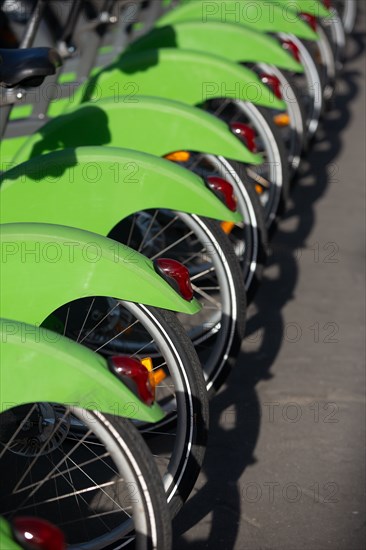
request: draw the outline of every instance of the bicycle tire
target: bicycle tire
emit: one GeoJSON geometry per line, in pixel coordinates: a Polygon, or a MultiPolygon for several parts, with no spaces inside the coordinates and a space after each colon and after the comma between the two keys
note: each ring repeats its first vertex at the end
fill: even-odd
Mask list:
{"type": "Polygon", "coordinates": [[[159,473],[141,436],[128,420],[121,418],[117,419],[97,411],[88,411],[74,407],[62,407],[63,421],[73,416],[83,423],[87,434],[92,432],[94,440],[75,441],[73,448],[70,439],[63,438],[55,443],[57,430],[61,425],[58,419],[52,431],[46,432],[47,428],[40,428],[44,433],[39,445],[35,447],[33,429],[29,426],[31,415],[40,410],[39,405],[56,410],[56,404],[30,404],[9,410],[2,414],[1,431],[2,442],[1,461],[10,474],[2,478],[1,513],[10,519],[23,510],[28,514],[38,515],[58,526],[64,531],[70,550],[117,550],[133,546],[139,550],[158,550],[171,548],[171,530],[170,517],[159,473]],[[16,471],[10,476],[11,467],[16,471]],[[45,442],[51,445],[45,449],[45,442]],[[9,494],[5,492],[9,486],[9,494]],[[94,517],[96,523],[91,523],[94,517]]]}

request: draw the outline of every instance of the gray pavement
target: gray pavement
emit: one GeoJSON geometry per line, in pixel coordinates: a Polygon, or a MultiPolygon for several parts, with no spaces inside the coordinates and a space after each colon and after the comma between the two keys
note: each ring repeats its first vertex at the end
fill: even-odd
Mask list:
{"type": "Polygon", "coordinates": [[[272,242],[272,251],[264,283],[250,312],[243,353],[227,384],[212,401],[210,439],[205,465],[196,488],[174,525],[175,535],[174,550],[199,549],[242,550],[362,550],[366,547],[365,532],[365,250],[365,84],[364,13],[348,48],[348,60],[341,78],[334,110],[327,115],[314,147],[305,164],[287,212],[272,242]]]}

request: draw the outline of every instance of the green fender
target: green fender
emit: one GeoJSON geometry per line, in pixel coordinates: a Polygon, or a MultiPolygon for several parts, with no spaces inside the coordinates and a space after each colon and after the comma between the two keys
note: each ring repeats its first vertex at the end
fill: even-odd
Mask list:
{"type": "Polygon", "coordinates": [[[156,403],[150,407],[140,401],[131,390],[116,378],[109,370],[105,359],[87,348],[45,328],[6,319],[0,319],[0,350],[2,362],[1,371],[0,404],[0,412],[21,404],[40,402],[50,402],[79,407],[83,409],[98,410],[108,414],[114,414],[143,421],[155,422],[165,415],[156,403]]]}
{"type": "Polygon", "coordinates": [[[17,153],[20,148],[24,145],[28,138],[28,136],[19,136],[21,137],[8,138],[0,140],[0,171],[6,171],[15,164],[11,161],[17,153]]]}
{"type": "Polygon", "coordinates": [[[191,314],[199,311],[200,307],[197,301],[187,302],[182,298],[159,276],[155,272],[152,262],[134,250],[97,234],[69,227],[48,224],[26,223],[1,224],[1,275],[0,316],[38,326],[57,309],[63,305],[80,298],[99,296],[113,297],[122,300],[136,302],[191,314]]]}
{"type": "Polygon", "coordinates": [[[103,97],[113,97],[117,103],[121,94],[126,94],[126,90],[131,92],[130,98],[137,94],[162,97],[193,105],[200,104],[208,99],[227,97],[246,101],[274,109],[285,109],[284,102],[275,97],[268,87],[263,84],[254,72],[224,58],[200,52],[167,48],[157,50],[151,50],[134,53],[126,53],[119,57],[111,64],[101,70],[76,91],[73,102],[95,101],[103,97]]]}
{"type": "Polygon", "coordinates": [[[128,49],[129,52],[168,47],[200,51],[205,51],[214,55],[225,57],[233,62],[258,62],[271,64],[283,69],[295,72],[302,73],[304,69],[288,52],[284,50],[278,42],[270,36],[239,25],[215,21],[204,24],[200,21],[190,21],[154,29],[134,42],[128,49]]]}
{"type": "Polygon", "coordinates": [[[204,24],[208,22],[219,21],[222,23],[231,23],[242,24],[263,32],[293,34],[300,38],[310,40],[317,40],[317,34],[288,7],[279,6],[269,1],[260,0],[186,0],[184,4],[173,9],[159,19],[155,25],[160,27],[173,24],[184,21],[199,21],[204,24]]]}
{"type": "Polygon", "coordinates": [[[105,145],[132,149],[159,156],[163,156],[174,151],[188,150],[215,155],[251,164],[261,164],[262,156],[251,153],[233,134],[224,122],[200,109],[170,100],[152,97],[136,96],[132,102],[127,98],[116,103],[113,98],[106,98],[92,104],[86,103],[44,125],[42,129],[29,138],[13,160],[16,165],[38,155],[64,148],[91,145],[105,145]]]}
{"type": "MultiPolygon", "coordinates": [[[[140,152],[112,147],[82,147],[75,149],[67,149],[32,159],[15,167],[1,176],[1,219],[3,223],[26,222],[52,223],[76,227],[106,236],[121,220],[141,210],[154,209],[164,209],[175,210],[222,220],[237,222],[242,220],[240,213],[230,211],[206,186],[203,180],[193,173],[169,161],[140,152]]],[[[148,303],[139,298],[132,300],[148,303]]]]}
{"type": "Polygon", "coordinates": [[[10,525],[4,518],[0,516],[0,548],[8,550],[21,550],[21,546],[16,543],[13,538],[12,529],[10,525]]]}
{"type": "Polygon", "coordinates": [[[36,147],[38,154],[71,146],[93,145],[97,144],[130,148],[159,156],[178,150],[188,150],[218,155],[241,162],[255,165],[263,162],[261,155],[251,153],[248,148],[235,137],[224,122],[204,111],[180,102],[154,97],[136,96],[132,97],[124,96],[117,103],[111,96],[101,100],[96,104],[77,107],[69,110],[67,115],[60,115],[37,132],[32,136],[23,136],[19,138],[4,139],[0,144],[0,170],[6,171],[20,162],[27,160],[32,156],[32,147],[42,139],[42,144],[36,147]],[[77,134],[73,129],[75,123],[79,124],[88,115],[94,115],[77,127],[77,134]],[[60,135],[56,141],[51,135],[57,127],[60,135]],[[80,113],[76,112],[80,108],[80,113]]]}
{"type": "Polygon", "coordinates": [[[311,14],[319,18],[324,18],[328,17],[332,15],[330,11],[326,8],[324,4],[318,0],[275,0],[276,3],[282,4],[288,9],[297,13],[306,13],[311,14]]]}

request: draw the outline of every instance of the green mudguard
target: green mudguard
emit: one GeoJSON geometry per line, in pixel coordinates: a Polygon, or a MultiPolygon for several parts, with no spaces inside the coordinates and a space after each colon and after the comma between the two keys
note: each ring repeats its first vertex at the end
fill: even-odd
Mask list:
{"type": "Polygon", "coordinates": [[[116,102],[121,94],[126,94],[129,86],[131,98],[135,94],[162,97],[193,105],[197,105],[209,99],[220,98],[230,98],[248,101],[257,105],[277,109],[285,109],[284,102],[275,97],[269,88],[265,86],[254,72],[224,58],[211,55],[206,53],[168,48],[157,50],[150,50],[136,53],[124,54],[116,59],[114,63],[102,69],[77,90],[74,97],[74,105],[87,101],[95,101],[104,97],[114,97],[116,102]]]}
{"type": "Polygon", "coordinates": [[[174,151],[187,150],[216,155],[251,164],[258,164],[262,162],[262,156],[251,153],[233,134],[225,123],[200,109],[173,101],[159,98],[139,96],[132,98],[125,96],[116,101],[112,98],[106,98],[94,103],[86,103],[47,123],[37,132],[29,138],[13,159],[15,165],[41,154],[64,148],[91,145],[105,145],[132,149],[159,156],[163,156],[174,151]]]}
{"type": "Polygon", "coordinates": [[[10,525],[5,519],[0,516],[0,548],[8,550],[21,550],[21,546],[14,541],[13,536],[12,529],[10,525]]]}
{"type": "Polygon", "coordinates": [[[137,212],[149,209],[162,209],[177,210],[221,220],[237,222],[242,221],[241,215],[228,209],[205,184],[201,178],[179,166],[166,160],[139,152],[111,147],[83,147],[75,149],[67,149],[32,159],[19,165],[2,175],[1,196],[1,218],[3,223],[26,222],[52,223],[79,228],[106,236],[120,221],[137,212]]]}
{"type": "Polygon", "coordinates": [[[127,50],[133,52],[161,48],[176,48],[206,52],[226,58],[233,62],[268,63],[285,70],[302,73],[304,69],[289,53],[285,51],[277,41],[264,33],[235,24],[217,22],[209,22],[204,25],[199,21],[191,21],[154,29],[134,42],[127,50]]]}
{"type": "Polygon", "coordinates": [[[1,224],[1,277],[0,316],[33,325],[40,325],[57,309],[74,300],[87,297],[104,296],[192,314],[200,310],[199,304],[195,299],[190,302],[184,300],[156,273],[152,262],[134,250],[96,234],[65,226],[31,223],[1,224]]]}
{"type": "Polygon", "coordinates": [[[307,13],[315,16],[318,18],[326,18],[332,16],[331,12],[327,9],[323,3],[318,0],[275,0],[276,3],[282,4],[286,14],[288,9],[297,13],[307,13]]]}
{"type": "Polygon", "coordinates": [[[204,24],[208,22],[217,21],[224,23],[234,23],[249,26],[259,31],[274,33],[286,33],[293,34],[300,38],[308,40],[317,40],[317,34],[288,7],[279,6],[269,1],[261,0],[186,0],[183,4],[170,11],[162,17],[156,22],[156,26],[164,26],[173,24],[184,21],[199,21],[204,24]]]}
{"type": "Polygon", "coordinates": [[[1,384],[0,389],[0,412],[21,404],[40,402],[49,402],[75,406],[84,409],[101,411],[108,414],[114,414],[143,421],[156,422],[164,416],[162,411],[158,405],[147,406],[130,390],[109,371],[106,361],[102,356],[58,334],[43,328],[7,319],[0,319],[1,384]]]}

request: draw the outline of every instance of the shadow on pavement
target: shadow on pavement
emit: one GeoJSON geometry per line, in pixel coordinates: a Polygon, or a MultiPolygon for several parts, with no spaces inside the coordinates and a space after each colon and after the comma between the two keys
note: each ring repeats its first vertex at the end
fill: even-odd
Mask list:
{"type": "Polygon", "coordinates": [[[254,302],[250,308],[247,325],[247,334],[238,363],[227,383],[211,403],[209,446],[203,470],[197,488],[174,523],[174,550],[218,548],[225,550],[234,549],[239,531],[240,522],[252,520],[245,515],[240,479],[247,467],[256,462],[255,451],[261,427],[261,407],[256,390],[257,382],[271,378],[271,368],[281,348],[285,331],[282,309],[294,297],[298,278],[298,253],[307,246],[307,239],[316,221],[315,203],[327,193],[328,187],[337,179],[338,169],[335,160],[342,149],[343,131],[351,122],[350,104],[359,92],[361,73],[347,68],[347,63],[359,57],[365,48],[362,32],[355,32],[348,46],[350,54],[340,78],[336,97],[331,111],[326,114],[311,150],[304,162],[288,208],[271,243],[271,251],[263,283],[254,302]],[[184,535],[191,529],[191,533],[184,535]]]}

